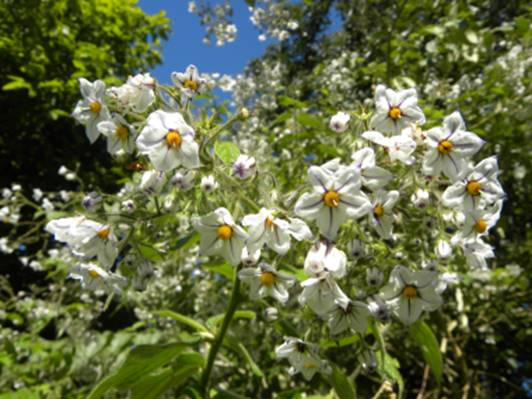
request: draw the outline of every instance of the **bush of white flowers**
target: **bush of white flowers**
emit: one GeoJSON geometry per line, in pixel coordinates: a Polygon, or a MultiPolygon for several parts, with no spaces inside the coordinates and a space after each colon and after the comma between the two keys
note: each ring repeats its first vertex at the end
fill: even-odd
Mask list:
{"type": "MultiPolygon", "coordinates": [[[[104,82],[79,79],[81,95],[72,116],[84,126],[89,143],[106,139],[109,154],[133,171],[118,193],[66,193],[60,209],[42,206],[49,222],[44,227],[56,244],[41,263],[53,260],[86,290],[110,301],[114,296],[122,303],[139,303],[139,292],[150,292],[150,305],[137,315],[140,320],[155,321],[160,328],[183,328],[191,333],[134,347],[115,373],[103,377],[89,397],[98,398],[110,389],[153,390],[182,389],[186,395],[201,397],[233,388],[223,380],[227,369],[249,367],[254,377],[265,378],[261,366],[272,361],[247,345],[249,336],[259,332],[275,356],[276,390],[286,390],[299,384],[290,376],[300,373],[305,380],[328,386],[341,398],[354,397],[358,377],[377,379],[385,390],[403,393],[404,385],[395,359],[390,355],[388,338],[396,328],[406,330],[438,382],[443,377],[442,355],[429,318],[440,311],[448,290],[465,270],[485,270],[495,251],[483,238],[499,219],[505,194],[499,182],[497,158],[475,159],[485,141],[467,128],[459,110],[425,127],[427,122],[414,88],[396,91],[379,84],[375,89],[374,108],[339,110],[326,121],[309,110],[297,116],[304,125],[311,125],[344,155],[315,162],[313,154],[299,158],[273,151],[258,138],[240,133],[254,113],[244,107],[231,112],[208,101],[209,81],[191,64],[184,73],[172,73],[173,86],[160,84],[147,73],[131,77],[122,86],[106,88],[104,82]],[[171,274],[176,296],[182,294],[195,304],[176,308],[157,301],[158,280],[171,274]],[[348,367],[327,353],[333,348],[349,351],[357,361],[348,367]],[[225,350],[236,353],[237,359],[222,354],[225,350]],[[82,209],[72,198],[81,199],[82,209]]],[[[4,198],[19,195],[19,203],[32,201],[5,188],[4,198]]],[[[16,218],[17,210],[3,207],[2,214],[16,218]]]]}

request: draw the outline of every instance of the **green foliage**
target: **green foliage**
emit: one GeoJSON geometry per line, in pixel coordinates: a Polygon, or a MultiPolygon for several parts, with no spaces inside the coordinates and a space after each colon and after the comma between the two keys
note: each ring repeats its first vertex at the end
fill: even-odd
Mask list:
{"type": "Polygon", "coordinates": [[[424,359],[431,368],[433,374],[439,384],[442,380],[443,366],[443,362],[437,339],[429,326],[422,321],[419,320],[410,327],[410,333],[412,337],[421,350],[424,359]]]}

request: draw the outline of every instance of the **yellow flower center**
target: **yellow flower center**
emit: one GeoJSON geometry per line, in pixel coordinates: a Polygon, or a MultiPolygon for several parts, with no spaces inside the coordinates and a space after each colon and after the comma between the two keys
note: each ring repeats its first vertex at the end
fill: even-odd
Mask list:
{"type": "Polygon", "coordinates": [[[480,195],[481,185],[478,181],[474,180],[472,180],[468,182],[466,186],[466,191],[472,196],[476,196],[480,195]]]}
{"type": "Polygon", "coordinates": [[[191,90],[195,92],[197,91],[199,87],[199,83],[197,81],[190,79],[188,79],[184,81],[183,86],[186,88],[191,90]]]}
{"type": "Polygon", "coordinates": [[[129,136],[129,130],[126,126],[122,125],[118,125],[115,131],[116,137],[120,140],[126,140],[129,136]]]}
{"type": "Polygon", "coordinates": [[[376,204],[373,211],[375,217],[378,218],[382,217],[384,213],[384,208],[382,204],[376,204]]]}
{"type": "Polygon", "coordinates": [[[100,112],[102,107],[101,103],[96,101],[89,103],[89,108],[92,113],[96,114],[100,112]]]}
{"type": "Polygon", "coordinates": [[[414,298],[418,296],[418,293],[416,287],[411,285],[406,285],[404,288],[402,293],[404,297],[408,298],[409,299],[414,298]]]}
{"type": "Polygon", "coordinates": [[[437,150],[442,154],[446,155],[450,154],[453,148],[453,144],[451,141],[447,140],[443,140],[438,143],[437,150]]]}
{"type": "Polygon", "coordinates": [[[274,222],[272,218],[268,216],[265,221],[265,224],[269,227],[273,229],[275,226],[274,222]]]}
{"type": "Polygon", "coordinates": [[[303,367],[306,369],[313,369],[317,368],[317,367],[316,363],[310,362],[306,362],[308,363],[304,363],[303,367]]]}
{"type": "Polygon", "coordinates": [[[217,229],[217,233],[220,239],[221,238],[223,240],[228,240],[232,237],[233,233],[233,231],[232,227],[226,224],[222,224],[224,225],[220,225],[217,229]]]}
{"type": "Polygon", "coordinates": [[[101,239],[103,240],[107,239],[110,233],[110,229],[109,228],[105,228],[97,232],[97,236],[101,239]]]}
{"type": "Polygon", "coordinates": [[[169,130],[166,136],[166,143],[168,147],[178,148],[181,144],[182,140],[181,136],[178,131],[174,130],[169,130]]]}
{"type": "Polygon", "coordinates": [[[331,208],[337,208],[340,202],[340,195],[335,191],[328,191],[324,194],[323,199],[323,203],[324,201],[325,205],[331,208]]]}
{"type": "Polygon", "coordinates": [[[400,118],[401,118],[401,111],[399,107],[398,107],[395,106],[390,108],[388,115],[391,119],[396,120],[400,118]]]}
{"type": "Polygon", "coordinates": [[[264,285],[270,287],[274,284],[276,279],[274,274],[270,272],[262,272],[262,273],[260,276],[260,283],[264,285]]]}
{"type": "Polygon", "coordinates": [[[488,224],[486,220],[482,219],[478,219],[480,220],[477,220],[474,226],[475,231],[478,233],[484,233],[487,229],[488,224]]]}
{"type": "Polygon", "coordinates": [[[97,272],[97,271],[91,269],[91,270],[88,271],[88,273],[90,277],[95,279],[100,277],[100,276],[97,272]]]}

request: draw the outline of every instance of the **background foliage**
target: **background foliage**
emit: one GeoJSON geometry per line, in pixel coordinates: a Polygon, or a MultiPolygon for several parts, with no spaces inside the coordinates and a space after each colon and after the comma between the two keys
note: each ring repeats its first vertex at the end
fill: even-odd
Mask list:
{"type": "MultiPolygon", "coordinates": [[[[532,247],[530,228],[530,125],[532,38],[530,5],[519,1],[371,1],[324,0],[280,3],[300,25],[287,40],[270,46],[262,58],[250,62],[245,76],[257,83],[254,90],[237,89],[236,102],[253,108],[251,119],[237,127],[238,134],[261,136],[265,147],[277,154],[290,147],[292,159],[308,158],[314,163],[348,154],[340,139],[327,130],[325,120],[338,110],[354,110],[362,115],[371,107],[363,100],[372,97],[374,85],[383,82],[397,88],[417,86],[427,119],[436,121],[458,108],[470,128],[488,142],[484,154],[497,153],[502,172],[501,179],[507,195],[502,219],[489,241],[496,246],[497,259],[492,263],[493,273],[466,276],[453,294],[447,296],[447,306],[429,319],[444,358],[442,385],[427,376],[426,362],[405,328],[391,333],[390,357],[378,370],[397,385],[404,384],[408,397],[482,397],[524,397],[530,369],[530,324],[529,263],[532,247]],[[340,27],[331,29],[333,12],[341,19],[340,27]],[[276,70],[275,80],[267,78],[276,70]]],[[[74,169],[79,162],[81,178],[108,191],[126,173],[123,167],[111,169],[112,163],[100,144],[89,148],[83,133],[68,117],[79,94],[77,78],[109,77],[107,83],[117,82],[133,72],[147,70],[161,59],[156,45],[170,32],[164,15],[147,16],[134,6],[135,1],[26,1],[0,2],[0,57],[0,87],[0,146],[3,187],[16,181],[29,188],[55,189],[64,182],[55,173],[62,163],[74,169]]],[[[143,248],[146,258],[157,263],[157,275],[145,292],[134,292],[119,301],[80,294],[77,283],[65,282],[68,265],[50,260],[38,274],[11,262],[1,287],[2,333],[0,391],[18,391],[19,397],[82,397],[129,356],[133,365],[143,356],[143,345],[164,345],[177,339],[203,347],[194,332],[209,333],[217,328],[212,316],[223,312],[228,300],[227,286],[233,275],[225,263],[207,265],[201,278],[192,269],[175,276],[174,262],[186,255],[196,236],[175,242],[175,258],[165,258],[153,247],[143,248]],[[199,327],[173,312],[154,317],[153,311],[169,308],[203,321],[199,327]]],[[[259,312],[264,306],[246,305],[247,310],[232,328],[216,378],[236,393],[217,392],[218,397],[269,397],[283,385],[278,376],[286,371],[272,355],[273,345],[298,326],[285,322],[269,326],[259,312]],[[243,364],[236,369],[230,366],[235,362],[243,364]]],[[[320,342],[323,349],[342,366],[351,369],[357,357],[336,343],[320,342]]],[[[180,347],[157,347],[157,354],[169,352],[177,356],[171,365],[188,364],[193,374],[202,362],[182,352],[180,347]]],[[[277,396],[294,399],[303,392],[324,392],[322,381],[315,379],[309,384],[297,379],[299,388],[285,391],[277,396]]],[[[367,375],[357,387],[358,397],[368,397],[380,387],[376,379],[367,375]]],[[[172,381],[177,392],[181,380],[169,366],[150,378],[172,381]]],[[[155,228],[178,229],[175,217],[155,220],[155,228]]],[[[141,397],[148,397],[131,379],[121,384],[141,397]]],[[[277,164],[281,176],[296,165],[288,160],[277,164]]],[[[280,181],[286,192],[300,182],[280,181]]],[[[223,115],[226,107],[216,108],[223,115]]]]}

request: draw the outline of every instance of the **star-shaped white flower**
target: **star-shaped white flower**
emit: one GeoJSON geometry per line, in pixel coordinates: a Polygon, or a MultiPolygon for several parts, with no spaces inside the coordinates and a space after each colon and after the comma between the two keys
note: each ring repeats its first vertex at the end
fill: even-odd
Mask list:
{"type": "Polygon", "coordinates": [[[500,216],[503,201],[499,200],[492,206],[486,209],[476,209],[465,213],[463,223],[461,224],[460,231],[454,235],[451,241],[454,244],[461,242],[461,241],[473,239],[480,236],[486,236],[491,228],[496,224],[500,216]]]}
{"type": "Polygon", "coordinates": [[[219,254],[232,265],[236,266],[240,263],[243,249],[248,235],[242,228],[235,223],[229,211],[225,208],[218,208],[212,213],[201,218],[199,222],[195,225],[195,229],[201,234],[200,245],[200,253],[203,255],[212,255],[219,254]]]}
{"type": "Polygon", "coordinates": [[[112,266],[118,254],[117,243],[117,239],[111,230],[110,226],[93,221],[81,216],[52,220],[46,225],[45,230],[53,234],[58,241],[63,242],[71,247],[75,255],[89,259],[96,256],[102,265],[108,268],[112,266]]]}
{"type": "Polygon", "coordinates": [[[321,359],[316,355],[313,349],[313,346],[297,338],[287,337],[282,345],[276,348],[275,352],[277,358],[287,358],[292,367],[289,371],[291,375],[301,372],[306,380],[309,381],[312,379],[316,372],[321,372],[327,374],[331,372],[330,367],[321,359]]]}
{"type": "Polygon", "coordinates": [[[130,124],[119,114],[115,113],[110,120],[100,122],[97,127],[102,134],[107,137],[107,151],[111,154],[116,154],[122,151],[126,153],[132,153],[135,148],[135,141],[137,133],[134,127],[130,124]]]}
{"type": "Polygon", "coordinates": [[[442,201],[445,206],[462,208],[465,212],[470,212],[476,209],[485,207],[504,197],[504,192],[500,184],[497,179],[498,169],[496,156],[492,156],[481,161],[471,170],[467,174],[463,179],[457,181],[446,189],[442,196],[442,201]]]}
{"type": "Polygon", "coordinates": [[[363,185],[367,187],[371,190],[376,190],[385,186],[390,181],[393,179],[393,174],[385,169],[378,166],[376,166],[375,158],[375,154],[372,148],[367,147],[352,153],[351,158],[353,161],[351,165],[357,169],[360,173],[363,185]]]}
{"type": "Polygon", "coordinates": [[[327,317],[331,335],[337,335],[347,330],[351,329],[362,334],[366,332],[368,324],[368,318],[370,314],[368,307],[365,303],[358,301],[353,301],[346,297],[340,297],[335,300],[335,306],[327,317]]]}
{"type": "Polygon", "coordinates": [[[93,291],[102,290],[111,293],[120,293],[122,287],[127,283],[125,278],[114,273],[109,272],[92,263],[80,263],[80,264],[70,269],[69,273],[69,277],[80,281],[83,288],[85,288],[93,291]]]}
{"type": "Polygon", "coordinates": [[[179,88],[181,88],[182,92],[188,97],[191,97],[204,91],[206,84],[205,79],[201,78],[198,72],[197,67],[193,65],[189,65],[186,69],[184,73],[172,72],[171,77],[174,84],[179,88]]]}
{"type": "Polygon", "coordinates": [[[200,167],[199,154],[198,155],[199,146],[194,140],[195,131],[185,121],[180,113],[174,112],[167,112],[159,110],[150,114],[147,120],[147,124],[142,130],[137,140],[137,145],[141,153],[147,155],[154,165],[156,169],[163,171],[171,170],[181,165],[189,169],[200,167]]]}
{"type": "Polygon", "coordinates": [[[411,137],[409,133],[403,133],[399,135],[388,137],[377,131],[367,131],[362,134],[362,137],[372,142],[385,147],[392,162],[398,160],[407,165],[412,165],[415,161],[415,157],[412,155],[416,148],[416,142],[411,137]]]}
{"type": "Polygon", "coordinates": [[[399,134],[404,128],[413,123],[421,125],[425,123],[425,117],[421,109],[417,104],[417,94],[414,88],[403,90],[397,92],[382,85],[378,85],[375,92],[375,103],[376,111],[370,121],[370,129],[390,134],[399,134]]]}
{"type": "Polygon", "coordinates": [[[91,83],[91,82],[83,78],[79,78],[80,89],[83,99],[78,101],[72,115],[80,123],[85,126],[86,134],[91,144],[95,142],[99,136],[100,132],[97,127],[100,122],[110,119],[110,115],[103,98],[105,91],[105,83],[99,79],[91,83]]]}
{"type": "Polygon", "coordinates": [[[415,322],[420,316],[423,311],[432,311],[439,307],[443,302],[441,297],[436,290],[438,286],[439,281],[437,272],[425,270],[414,271],[402,266],[396,266],[391,273],[388,285],[383,288],[380,293],[381,296],[393,310],[393,314],[397,317],[405,324],[409,325],[415,322]]]}
{"type": "Polygon", "coordinates": [[[469,266],[475,269],[486,270],[488,269],[487,259],[495,258],[495,254],[492,247],[488,244],[483,241],[478,237],[475,238],[468,240],[463,240],[457,243],[461,246],[463,251],[464,255],[469,266]]]}
{"type": "Polygon", "coordinates": [[[279,272],[270,265],[265,263],[261,263],[255,268],[244,268],[238,272],[238,277],[249,285],[249,293],[251,298],[254,299],[263,298],[269,296],[284,304],[289,298],[287,287],[293,286],[294,278],[284,273],[279,272]]]}
{"type": "Polygon", "coordinates": [[[154,91],[156,84],[155,79],[148,73],[143,74],[138,74],[134,76],[129,76],[126,83],[119,87],[111,87],[108,91],[108,95],[116,99],[118,103],[118,105],[127,110],[131,108],[133,111],[141,113],[145,111],[148,107],[154,103],[155,99],[155,95],[154,91]]]}
{"type": "Polygon", "coordinates": [[[393,208],[399,198],[399,192],[394,190],[388,192],[383,190],[379,190],[374,195],[372,206],[373,211],[370,215],[370,222],[374,227],[380,236],[384,239],[390,238],[393,226],[393,208]]]}
{"type": "Polygon", "coordinates": [[[443,126],[430,129],[427,133],[426,144],[429,148],[424,155],[423,164],[423,171],[426,175],[435,176],[439,176],[442,172],[450,179],[454,181],[460,178],[463,174],[467,172],[467,163],[465,158],[474,155],[483,146],[484,141],[475,134],[466,130],[465,124],[459,112],[457,111],[444,118],[443,126]]]}
{"type": "Polygon", "coordinates": [[[291,241],[291,236],[299,241],[311,238],[312,234],[306,223],[299,219],[289,218],[289,221],[276,217],[274,210],[262,208],[259,213],[245,216],[242,220],[242,225],[248,228],[249,238],[247,244],[252,251],[262,248],[264,244],[279,254],[286,254],[290,247],[291,241]]]}
{"type": "Polygon", "coordinates": [[[313,191],[302,195],[298,200],[295,206],[295,213],[304,218],[316,221],[321,233],[326,237],[332,240],[336,237],[340,225],[348,218],[359,218],[371,211],[371,204],[365,194],[360,191],[361,180],[359,172],[353,167],[348,167],[341,165],[335,173],[325,167],[311,166],[308,171],[308,181],[313,187],[313,191]]]}

